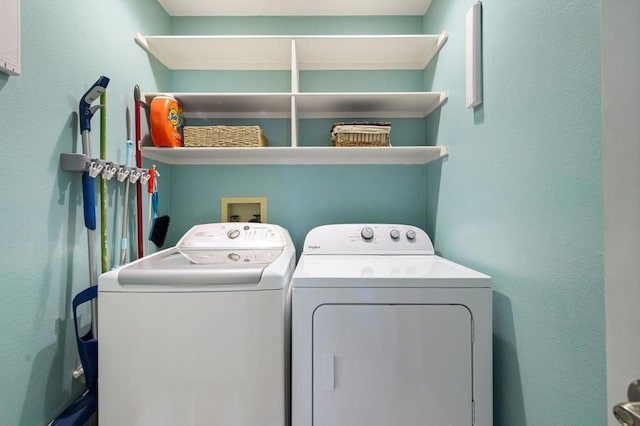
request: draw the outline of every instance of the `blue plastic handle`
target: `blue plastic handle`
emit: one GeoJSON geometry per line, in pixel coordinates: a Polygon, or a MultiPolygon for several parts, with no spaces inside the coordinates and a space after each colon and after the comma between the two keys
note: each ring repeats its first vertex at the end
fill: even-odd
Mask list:
{"type": "Polygon", "coordinates": [[[82,176],[83,202],[84,216],[84,220],[86,228],[92,230],[96,230],[96,215],[95,200],[94,179],[90,176],[88,172],[84,172],[82,176]]]}
{"type": "Polygon", "coordinates": [[[83,96],[80,101],[79,106],[79,116],[81,131],[82,132],[86,130],[90,131],[91,128],[90,121],[94,113],[91,108],[91,104],[105,91],[110,79],[102,75],[83,96]]]}

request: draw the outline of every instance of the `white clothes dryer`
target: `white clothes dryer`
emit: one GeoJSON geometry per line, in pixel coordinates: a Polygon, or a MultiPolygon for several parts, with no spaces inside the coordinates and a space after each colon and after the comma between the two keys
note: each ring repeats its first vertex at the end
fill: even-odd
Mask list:
{"type": "Polygon", "coordinates": [[[310,231],[306,237],[302,254],[292,278],[292,426],[472,426],[492,426],[492,298],[490,277],[434,255],[433,244],[425,232],[413,226],[382,224],[341,224],[321,226],[310,231]]]}
{"type": "Polygon", "coordinates": [[[99,279],[98,315],[99,333],[99,421],[101,426],[145,425],[154,426],[168,425],[283,426],[289,420],[290,306],[290,279],[295,266],[295,249],[287,230],[275,225],[254,223],[222,223],[198,225],[187,232],[175,247],[161,251],[104,274],[99,279]]]}

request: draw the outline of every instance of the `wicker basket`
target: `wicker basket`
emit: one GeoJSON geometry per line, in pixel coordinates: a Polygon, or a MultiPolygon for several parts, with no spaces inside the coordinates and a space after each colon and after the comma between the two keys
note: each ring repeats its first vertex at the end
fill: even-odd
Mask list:
{"type": "Polygon", "coordinates": [[[262,129],[258,126],[185,126],[183,130],[184,144],[185,147],[263,147],[267,145],[267,139],[263,134],[262,129]]]}
{"type": "Polygon", "coordinates": [[[356,123],[334,123],[331,132],[331,138],[335,146],[347,146],[351,147],[364,146],[389,146],[389,139],[391,126],[391,122],[384,122],[370,123],[366,122],[362,123],[354,122],[356,123]]]}

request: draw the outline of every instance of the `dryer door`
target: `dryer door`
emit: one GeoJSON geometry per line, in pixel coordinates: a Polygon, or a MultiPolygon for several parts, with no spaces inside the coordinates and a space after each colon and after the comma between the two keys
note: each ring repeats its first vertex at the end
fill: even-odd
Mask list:
{"type": "Polygon", "coordinates": [[[472,375],[472,319],[470,311],[464,305],[427,305],[327,304],[317,308],[313,317],[313,426],[356,426],[471,425],[473,416],[472,375]]]}

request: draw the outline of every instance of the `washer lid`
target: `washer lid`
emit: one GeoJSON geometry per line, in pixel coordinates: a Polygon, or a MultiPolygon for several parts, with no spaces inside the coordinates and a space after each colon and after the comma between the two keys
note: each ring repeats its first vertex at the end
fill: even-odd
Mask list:
{"type": "Polygon", "coordinates": [[[256,284],[260,282],[264,269],[277,259],[282,254],[282,249],[236,250],[181,250],[176,247],[141,259],[121,268],[118,274],[118,280],[120,284],[164,285],[181,286],[204,285],[256,284]]]}

